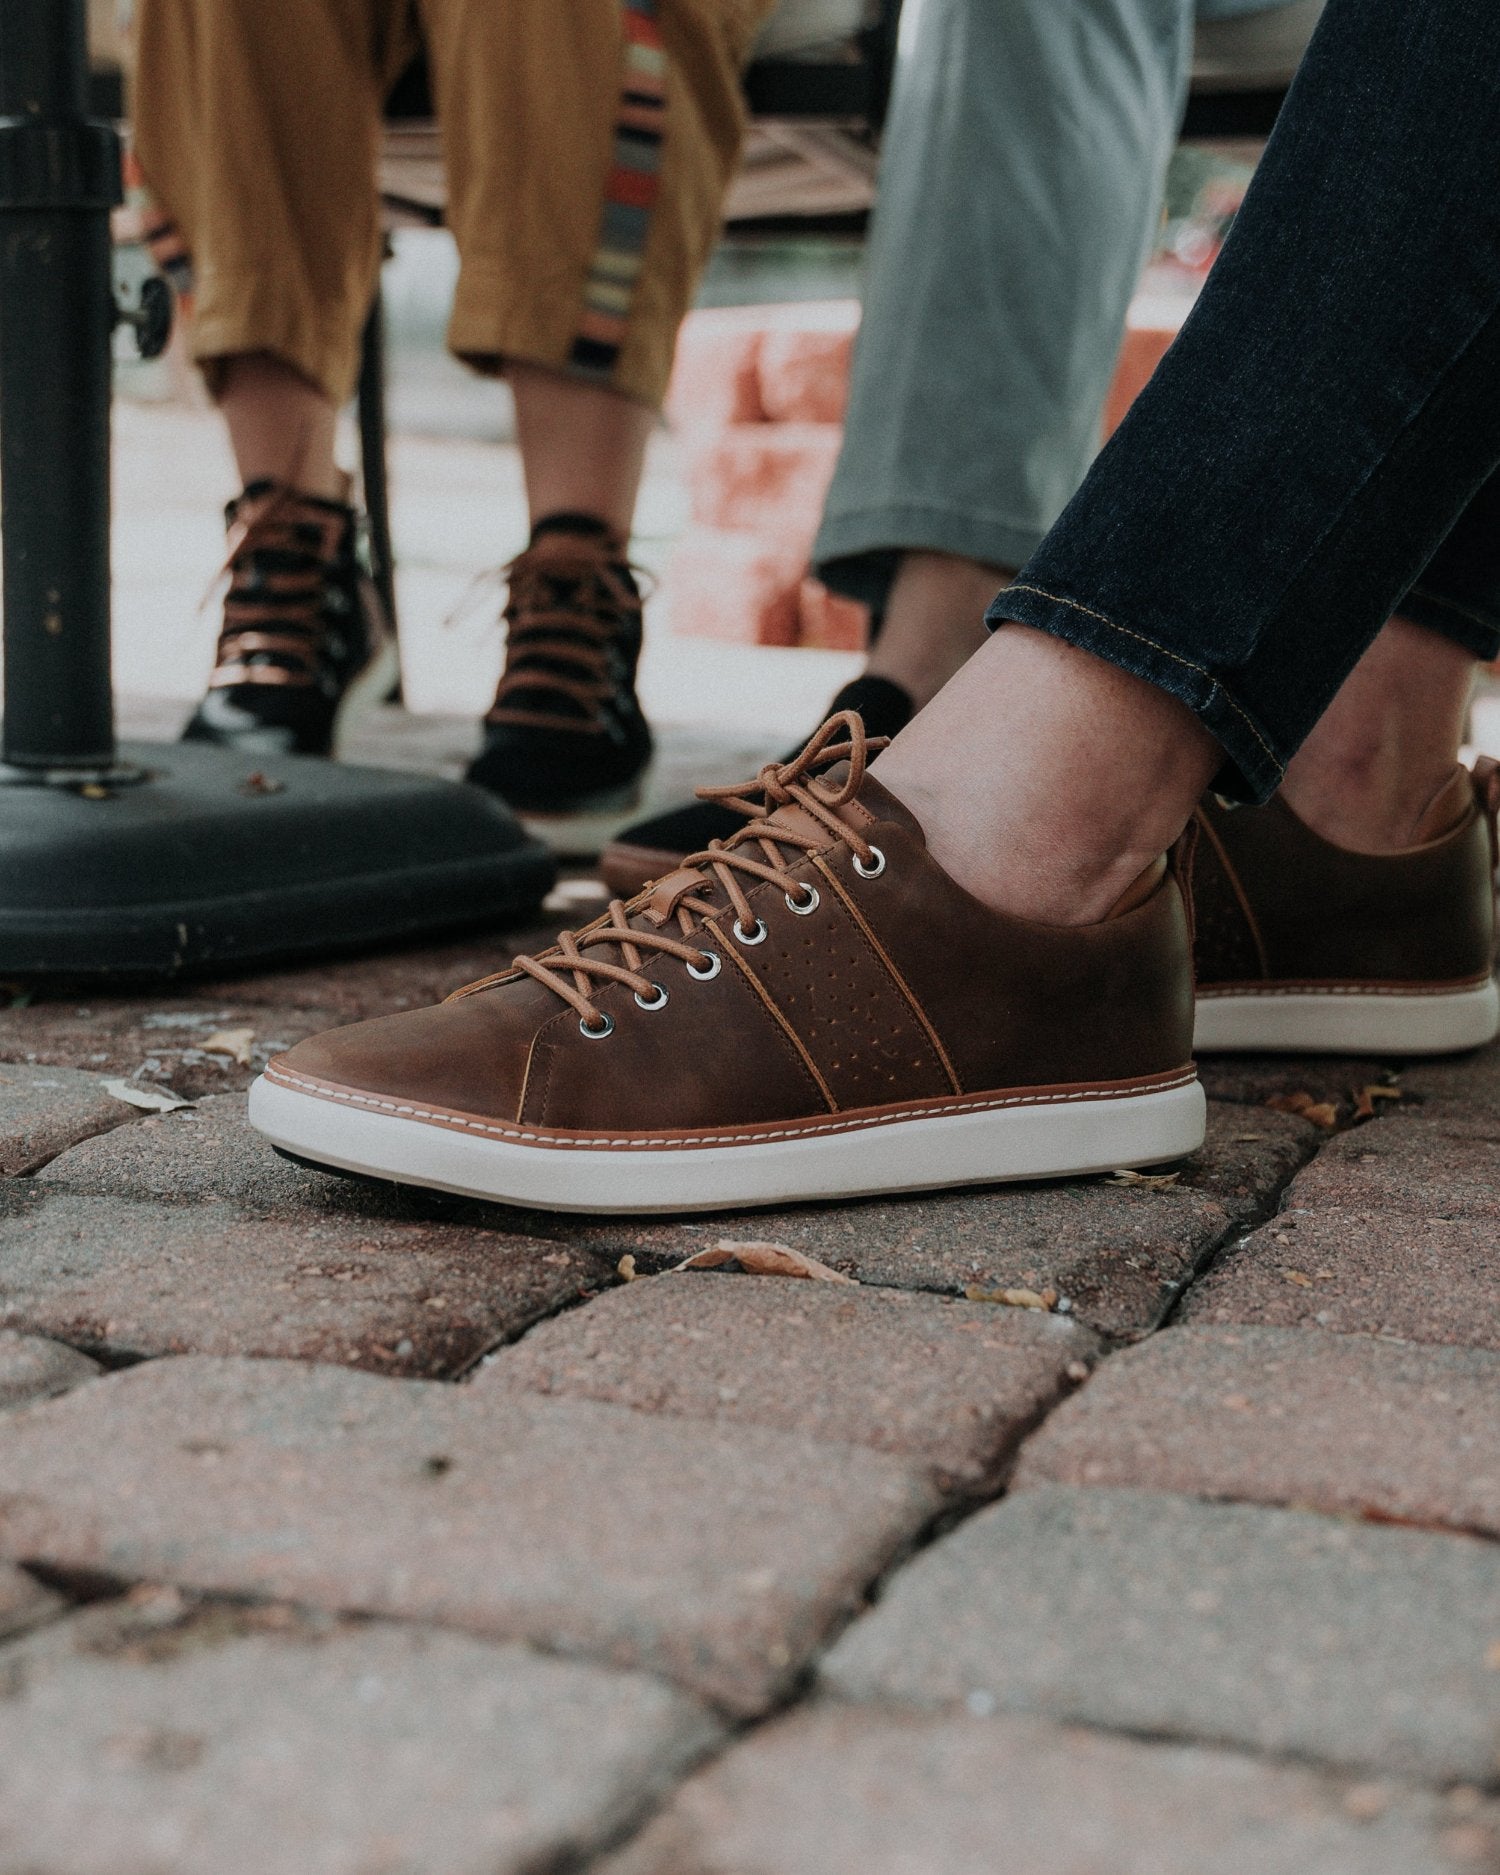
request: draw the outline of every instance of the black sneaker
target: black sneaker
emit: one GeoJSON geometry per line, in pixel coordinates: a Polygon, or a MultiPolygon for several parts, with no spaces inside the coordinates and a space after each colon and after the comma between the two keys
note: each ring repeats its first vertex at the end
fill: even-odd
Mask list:
{"type": "Polygon", "coordinates": [[[225,569],[229,578],[215,668],[207,694],[183,731],[183,739],[216,743],[254,755],[332,755],[336,732],[354,705],[371,705],[386,696],[396,676],[396,649],[362,558],[358,517],[352,508],[269,481],[256,481],[226,507],[230,551],[225,569]]]}
{"type": "MultiPolygon", "coordinates": [[[[743,826],[745,816],[722,802],[699,800],[642,821],[629,828],[603,850],[598,869],[611,890],[628,900],[647,882],[674,870],[687,854],[704,851],[714,840],[727,840],[743,826]]],[[[894,737],[915,716],[915,703],[906,690],[888,679],[864,674],[843,688],[830,704],[825,721],[842,711],[857,710],[870,737],[894,737]]]]}
{"type": "Polygon", "coordinates": [[[642,600],[621,542],[605,523],[587,515],[558,514],[536,524],[529,547],[508,568],[506,659],[480,750],[466,779],[501,796],[532,828],[566,853],[593,853],[634,805],[653,749],[652,736],[636,696],[635,683],[642,642],[642,600]]]}

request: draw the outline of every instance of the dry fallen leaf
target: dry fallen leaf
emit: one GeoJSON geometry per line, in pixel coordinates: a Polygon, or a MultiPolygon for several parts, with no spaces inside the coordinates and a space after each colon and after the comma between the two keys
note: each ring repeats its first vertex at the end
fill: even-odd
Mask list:
{"type": "Polygon", "coordinates": [[[1303,1090],[1287,1094],[1269,1097],[1264,1104],[1272,1110],[1299,1115],[1323,1129],[1332,1130],[1336,1127],[1338,1119],[1336,1105],[1327,1101],[1318,1101],[1310,1094],[1303,1090]]]}
{"type": "Polygon", "coordinates": [[[1153,1174],[1148,1174],[1121,1168],[1107,1175],[1104,1182],[1117,1186],[1153,1189],[1166,1189],[1176,1184],[1181,1176],[1181,1171],[1153,1174]]]}
{"type": "Polygon", "coordinates": [[[204,1053],[227,1055],[240,1065],[247,1066],[252,1063],[252,1047],[256,1032],[251,1028],[234,1028],[214,1031],[200,1045],[204,1053]]]}
{"type": "Polygon", "coordinates": [[[966,1300],[1018,1308],[1049,1311],[1058,1303],[1057,1291],[1049,1289],[1041,1292],[1024,1288],[985,1289],[971,1285],[964,1290],[966,1300]]]}
{"type": "Polygon", "coordinates": [[[735,1265],[744,1273],[779,1276],[853,1285],[855,1280],[786,1245],[771,1242],[722,1240],[716,1244],[697,1253],[675,1266],[672,1273],[694,1270],[712,1269],[735,1265]]]}
{"type": "Polygon", "coordinates": [[[1376,1083],[1353,1091],[1354,1108],[1353,1117],[1356,1121],[1367,1120],[1375,1116],[1377,1101],[1400,1101],[1403,1097],[1401,1087],[1388,1083],[1376,1083]]]}
{"type": "Polygon", "coordinates": [[[1283,1268],[1280,1273],[1284,1280],[1291,1284],[1301,1287],[1313,1287],[1313,1279],[1303,1272],[1292,1268],[1283,1268]]]}
{"type": "Polygon", "coordinates": [[[192,1104],[166,1089],[142,1086],[122,1079],[104,1079],[101,1083],[105,1091],[113,1097],[137,1108],[149,1111],[168,1112],[184,1108],[192,1104]]]}

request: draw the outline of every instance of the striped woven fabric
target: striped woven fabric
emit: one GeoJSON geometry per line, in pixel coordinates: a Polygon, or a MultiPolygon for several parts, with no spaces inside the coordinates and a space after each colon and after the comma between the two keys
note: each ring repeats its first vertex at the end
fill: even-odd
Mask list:
{"type": "Polygon", "coordinates": [[[642,270],[652,214],[659,194],[661,155],[666,115],[667,60],[655,0],[622,0],[625,39],[621,98],[616,123],[613,162],[607,183],[600,238],[587,281],[583,311],[571,355],[572,366],[590,376],[607,377],[615,367],[627,328],[636,287],[642,270]]]}

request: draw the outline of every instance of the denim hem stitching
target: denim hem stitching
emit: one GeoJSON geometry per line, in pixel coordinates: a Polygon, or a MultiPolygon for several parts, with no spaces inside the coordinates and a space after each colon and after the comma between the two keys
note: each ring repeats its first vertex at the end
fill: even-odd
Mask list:
{"type": "Polygon", "coordinates": [[[1165,647],[1153,639],[1120,624],[1106,615],[1082,604],[1030,584],[1016,583],[1002,591],[998,598],[1003,599],[1005,592],[1013,591],[1030,593],[1094,619],[1112,629],[1145,645],[1159,654],[1193,671],[1209,683],[1243,722],[1266,755],[1279,776],[1285,774],[1285,764],[1278,758],[1257,727],[1254,721],[1216,677],[1205,668],[1165,647]]]}

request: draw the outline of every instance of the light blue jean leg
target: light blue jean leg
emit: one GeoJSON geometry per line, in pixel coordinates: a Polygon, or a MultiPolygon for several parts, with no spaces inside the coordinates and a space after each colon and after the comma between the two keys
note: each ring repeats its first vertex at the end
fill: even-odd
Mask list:
{"type": "Polygon", "coordinates": [[[906,0],[902,47],[867,262],[863,326],[857,343],[845,440],[813,556],[830,585],[880,606],[902,550],[927,549],[1012,568],[1026,561],[1077,488],[1098,448],[1100,415],[1118,356],[1127,307],[1159,223],[1165,172],[1182,114],[1191,53],[1193,0],[906,0]]]}

